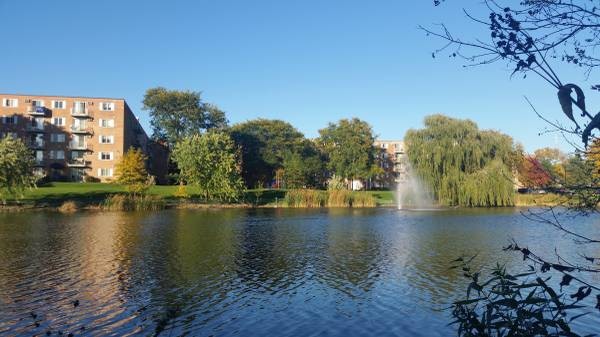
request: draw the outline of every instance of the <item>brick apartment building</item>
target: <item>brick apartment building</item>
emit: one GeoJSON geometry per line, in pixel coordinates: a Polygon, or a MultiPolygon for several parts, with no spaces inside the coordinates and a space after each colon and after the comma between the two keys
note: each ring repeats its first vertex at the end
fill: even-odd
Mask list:
{"type": "Polygon", "coordinates": [[[379,148],[377,161],[379,165],[385,172],[379,181],[375,182],[376,187],[384,187],[388,188],[393,187],[393,185],[401,182],[405,179],[407,170],[407,160],[404,142],[400,140],[375,140],[374,145],[378,150],[379,148]]]}
{"type": "Polygon", "coordinates": [[[149,172],[157,177],[158,182],[164,181],[167,168],[167,153],[164,147],[151,141],[124,99],[113,98],[52,96],[0,94],[0,137],[10,136],[22,139],[33,150],[36,166],[34,174],[48,176],[53,180],[81,181],[90,177],[105,181],[109,181],[115,178],[115,165],[129,148],[141,148],[149,158],[148,163],[149,172]]]}

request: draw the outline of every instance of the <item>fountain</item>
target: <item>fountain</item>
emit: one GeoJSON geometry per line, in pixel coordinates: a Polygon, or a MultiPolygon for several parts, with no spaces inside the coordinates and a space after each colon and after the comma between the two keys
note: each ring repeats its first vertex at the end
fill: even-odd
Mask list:
{"type": "Polygon", "coordinates": [[[431,193],[429,189],[413,171],[410,167],[410,165],[407,165],[397,184],[396,189],[396,200],[398,209],[403,210],[432,210],[437,209],[431,193]]]}

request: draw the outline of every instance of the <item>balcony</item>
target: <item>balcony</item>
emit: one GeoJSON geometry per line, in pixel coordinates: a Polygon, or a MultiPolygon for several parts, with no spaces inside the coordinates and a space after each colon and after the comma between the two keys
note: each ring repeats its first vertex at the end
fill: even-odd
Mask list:
{"type": "Polygon", "coordinates": [[[28,106],[27,110],[28,114],[35,116],[45,116],[48,112],[49,111],[47,108],[39,106],[28,106]]]}
{"type": "Polygon", "coordinates": [[[85,160],[82,158],[76,158],[78,159],[73,159],[68,161],[67,164],[68,167],[77,167],[81,168],[90,167],[91,165],[91,161],[85,160]]]}
{"type": "Polygon", "coordinates": [[[32,148],[33,149],[39,149],[44,148],[45,144],[46,143],[42,140],[29,140],[27,143],[28,147],[32,148]]]}
{"type": "Polygon", "coordinates": [[[89,151],[89,152],[93,151],[92,148],[91,144],[83,143],[75,143],[71,142],[68,146],[69,149],[75,151],[89,151]]]}
{"type": "Polygon", "coordinates": [[[73,133],[80,134],[93,134],[93,129],[90,127],[85,127],[73,125],[70,127],[70,131],[73,133]]]}
{"type": "Polygon", "coordinates": [[[44,128],[43,125],[34,125],[30,124],[26,126],[26,131],[31,132],[35,132],[40,133],[44,132],[44,128]]]}
{"type": "Polygon", "coordinates": [[[70,112],[73,117],[80,118],[93,118],[92,114],[90,113],[88,108],[87,107],[85,108],[72,108],[71,107],[70,112]]]}

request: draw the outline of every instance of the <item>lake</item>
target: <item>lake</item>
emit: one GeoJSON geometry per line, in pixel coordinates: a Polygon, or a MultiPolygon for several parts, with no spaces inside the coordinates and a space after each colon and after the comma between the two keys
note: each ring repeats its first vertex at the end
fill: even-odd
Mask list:
{"type": "MultiPolygon", "coordinates": [[[[459,270],[449,268],[450,261],[463,254],[479,254],[475,264],[493,266],[497,261],[515,270],[527,270],[521,255],[502,251],[512,237],[539,253],[552,258],[555,247],[566,256],[575,256],[575,249],[594,248],[577,246],[572,240],[548,225],[526,220],[517,209],[509,209],[412,212],[389,209],[320,209],[316,210],[274,209],[171,210],[153,213],[79,213],[68,215],[46,212],[0,214],[0,335],[30,336],[61,332],[77,335],[246,336],[447,336],[456,334],[446,308],[453,300],[465,298],[466,281],[459,270]]],[[[600,237],[600,216],[590,216],[566,220],[572,227],[585,234],[600,237]]],[[[582,331],[594,331],[600,324],[597,310],[576,325],[582,331]]]]}

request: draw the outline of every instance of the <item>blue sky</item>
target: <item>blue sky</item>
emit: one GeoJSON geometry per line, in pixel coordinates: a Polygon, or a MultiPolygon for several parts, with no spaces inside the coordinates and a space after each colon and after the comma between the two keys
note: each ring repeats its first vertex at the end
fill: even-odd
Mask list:
{"type": "MultiPolygon", "coordinates": [[[[443,21],[454,32],[470,34],[478,28],[465,19],[458,0],[437,8],[428,0],[407,2],[403,1],[232,1],[132,1],[114,0],[92,1],[60,1],[0,0],[0,36],[3,42],[0,52],[0,92],[42,94],[124,97],[149,131],[148,117],[140,103],[146,89],[157,86],[202,91],[204,99],[221,107],[232,123],[260,117],[282,119],[290,122],[309,137],[314,137],[328,123],[342,118],[357,117],[370,122],[379,138],[401,139],[407,129],[420,127],[424,116],[435,113],[474,120],[483,128],[493,128],[509,134],[531,151],[542,146],[558,146],[566,150],[570,148],[559,136],[537,134],[545,128],[544,122],[537,118],[522,96],[527,95],[539,110],[552,119],[563,119],[554,89],[532,76],[510,78],[510,69],[500,63],[485,67],[463,68],[463,61],[442,56],[432,59],[431,52],[443,44],[416,29],[418,25],[432,26],[443,21]]],[[[581,83],[585,78],[581,73],[565,66],[558,66],[563,81],[581,83]]]]}

